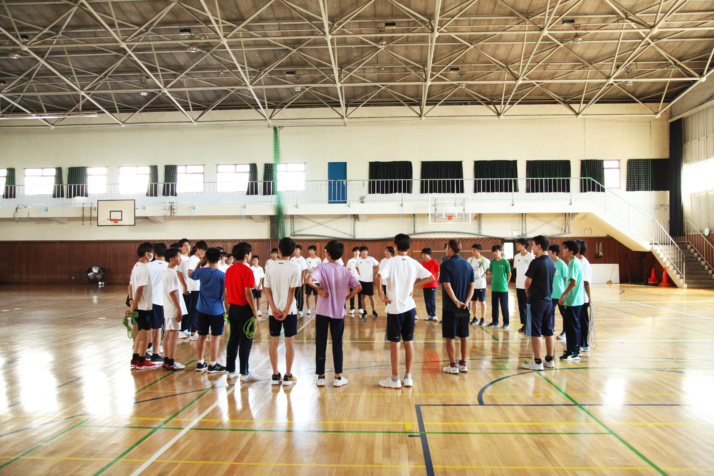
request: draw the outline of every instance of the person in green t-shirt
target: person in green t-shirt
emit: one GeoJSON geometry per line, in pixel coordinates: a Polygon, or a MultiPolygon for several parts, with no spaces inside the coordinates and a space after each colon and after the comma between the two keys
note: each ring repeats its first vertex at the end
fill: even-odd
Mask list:
{"type": "Polygon", "coordinates": [[[487,327],[493,328],[498,327],[499,321],[499,304],[502,309],[503,317],[503,328],[507,330],[510,318],[508,304],[508,283],[511,278],[511,268],[509,262],[502,257],[502,249],[500,245],[495,245],[491,248],[495,258],[491,260],[488,272],[492,275],[492,321],[487,327]]]}
{"type": "Polygon", "coordinates": [[[564,321],[567,339],[567,350],[560,358],[561,361],[575,361],[580,360],[580,341],[581,337],[580,322],[580,314],[582,306],[584,302],[583,295],[583,273],[581,263],[576,257],[579,251],[579,244],[573,240],[568,240],[563,243],[564,248],[563,253],[564,259],[568,261],[567,282],[567,286],[559,299],[559,304],[565,310],[564,321]]]}
{"type": "Polygon", "coordinates": [[[565,261],[559,258],[561,250],[560,245],[555,244],[549,246],[548,254],[555,264],[556,272],[554,279],[552,296],[553,302],[553,319],[555,312],[555,308],[558,307],[560,311],[563,322],[563,331],[557,336],[558,340],[565,340],[565,325],[564,318],[565,314],[562,306],[559,305],[558,302],[566,286],[567,268],[565,261]]]}

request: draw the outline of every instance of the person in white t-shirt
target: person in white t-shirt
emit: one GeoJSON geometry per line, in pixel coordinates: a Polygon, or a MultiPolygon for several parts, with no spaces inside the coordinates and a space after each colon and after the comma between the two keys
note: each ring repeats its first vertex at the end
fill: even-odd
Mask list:
{"type": "MultiPolygon", "coordinates": [[[[190,307],[190,300],[191,302],[188,274],[188,266],[189,256],[191,249],[191,242],[185,238],[178,242],[178,247],[181,253],[181,263],[176,269],[182,289],[182,295],[187,311],[190,307]]],[[[179,339],[187,338],[191,337],[189,326],[190,325],[189,320],[187,317],[181,320],[181,329],[178,335],[179,339]]]]}
{"type": "Polygon", "coordinates": [[[305,278],[307,274],[307,264],[305,258],[301,256],[302,250],[302,245],[296,245],[293,256],[289,260],[297,265],[301,271],[301,284],[296,290],[295,297],[298,313],[298,320],[301,320],[303,316],[304,302],[304,292],[305,278]]]}
{"type": "Polygon", "coordinates": [[[584,255],[587,250],[587,246],[584,240],[576,240],[580,246],[580,251],[576,256],[580,261],[582,268],[583,294],[583,304],[581,308],[580,319],[581,338],[580,349],[581,354],[590,352],[589,343],[589,330],[591,322],[590,318],[592,305],[591,291],[592,273],[592,267],[590,262],[584,255]]]}
{"type": "Polygon", "coordinates": [[[165,251],[165,257],[167,261],[167,268],[164,273],[162,280],[162,298],[164,315],[165,329],[163,343],[165,352],[163,366],[164,370],[180,370],[186,367],[180,363],[174,361],[177,342],[178,334],[183,317],[187,312],[184,301],[181,295],[182,289],[177,271],[177,267],[181,264],[181,258],[180,249],[172,248],[165,251]]]}
{"type": "Polygon", "coordinates": [[[486,274],[490,266],[490,260],[486,258],[481,254],[482,250],[482,245],[478,243],[472,244],[472,256],[468,258],[467,262],[473,267],[475,279],[474,284],[474,292],[471,303],[473,318],[470,325],[485,325],[485,315],[487,311],[486,294],[487,287],[486,274]],[[477,307],[481,308],[481,317],[479,322],[477,307]]]}
{"type": "Polygon", "coordinates": [[[147,355],[152,354],[150,358],[152,362],[159,364],[164,361],[160,348],[161,335],[164,324],[163,293],[163,276],[168,266],[165,260],[165,253],[168,247],[163,243],[154,243],[154,260],[147,264],[150,274],[152,285],[152,315],[150,343],[147,350],[147,355]]]}
{"type": "Polygon", "coordinates": [[[130,313],[137,312],[136,323],[136,335],[131,363],[131,368],[139,370],[157,369],[159,366],[145,359],[151,327],[152,303],[152,290],[150,273],[147,265],[153,258],[153,247],[151,243],[146,242],[139,245],[137,252],[139,259],[132,270],[129,285],[129,309],[126,314],[128,318],[130,313]]]}
{"type": "MultiPolygon", "coordinates": [[[[197,308],[200,292],[200,281],[188,278],[188,286],[190,293],[190,300],[188,308],[188,313],[189,327],[191,335],[190,340],[198,340],[198,312],[197,308]]],[[[195,244],[195,253],[189,258],[188,265],[188,277],[190,278],[193,272],[200,267],[200,263],[205,254],[208,247],[206,242],[202,240],[195,244]]]]}
{"type": "Polygon", "coordinates": [[[411,246],[411,240],[409,236],[404,234],[399,234],[394,237],[394,242],[397,248],[397,255],[388,259],[380,268],[376,278],[377,289],[380,299],[386,304],[387,322],[387,338],[390,342],[391,356],[391,378],[385,379],[379,382],[380,387],[393,388],[413,387],[413,380],[411,374],[413,363],[414,353],[412,341],[413,337],[416,313],[416,304],[413,298],[414,288],[431,282],[435,279],[431,272],[424,268],[421,263],[407,255],[411,246]],[[399,340],[403,341],[406,357],[406,372],[401,382],[399,378],[399,340]],[[387,294],[382,294],[382,281],[386,281],[387,294]]]}
{"type": "Polygon", "coordinates": [[[514,257],[514,261],[513,268],[516,269],[516,283],[517,297],[521,327],[518,333],[525,333],[527,313],[527,296],[525,288],[526,274],[531,262],[535,259],[535,256],[527,250],[529,241],[525,238],[519,238],[516,242],[516,249],[517,253],[514,257]]]}
{"type": "Polygon", "coordinates": [[[303,272],[291,258],[295,249],[295,242],[287,236],[279,241],[280,260],[274,263],[265,271],[264,288],[268,305],[270,340],[270,348],[269,353],[273,372],[271,385],[294,385],[298,379],[291,372],[294,359],[293,337],[298,334],[298,326],[297,309],[295,297],[296,291],[302,284],[302,276],[303,272]],[[284,331],[286,368],[285,374],[282,380],[278,367],[278,348],[281,331],[284,331]]]}
{"type": "MultiPolygon", "coordinates": [[[[395,253],[395,249],[391,246],[386,246],[384,252],[384,258],[380,261],[379,268],[380,269],[384,266],[387,261],[393,257],[395,253]]],[[[383,293],[386,294],[386,277],[383,281],[382,288],[383,293]]]]}
{"type": "Polygon", "coordinates": [[[270,255],[270,259],[266,260],[264,268],[266,272],[272,263],[279,261],[278,250],[277,248],[273,248],[271,251],[270,255]]]}
{"type": "Polygon", "coordinates": [[[225,274],[230,265],[227,264],[227,260],[229,255],[225,251],[221,251],[221,256],[220,260],[218,264],[218,269],[224,273],[225,274]]]}
{"type": "Polygon", "coordinates": [[[359,274],[359,281],[362,288],[359,294],[359,318],[367,318],[366,307],[364,301],[366,296],[369,298],[372,308],[374,318],[379,317],[375,307],[374,292],[374,281],[378,272],[379,262],[374,258],[368,255],[369,251],[367,246],[360,246],[360,256],[357,260],[357,270],[359,274]]]}
{"type": "Polygon", "coordinates": [[[259,255],[253,255],[251,259],[251,269],[253,273],[254,277],[255,284],[254,288],[252,292],[257,313],[257,317],[262,317],[262,312],[260,308],[260,304],[262,296],[262,292],[264,281],[265,273],[262,267],[259,266],[259,255]]]}
{"type": "MultiPolygon", "coordinates": [[[[359,279],[359,273],[357,270],[357,261],[360,255],[360,248],[355,246],[352,250],[353,256],[352,258],[348,260],[346,266],[357,279],[359,279]]],[[[355,308],[355,299],[353,296],[350,300],[350,315],[354,316],[355,308]]],[[[350,288],[350,293],[352,292],[353,288],[350,288]]]]}
{"type": "MultiPolygon", "coordinates": [[[[307,268],[306,277],[311,275],[314,269],[322,263],[322,260],[317,255],[317,249],[316,245],[310,245],[308,248],[308,258],[305,259],[307,268]]],[[[307,309],[307,315],[310,316],[311,312],[310,296],[314,296],[314,302],[317,307],[317,292],[312,286],[305,286],[305,290],[307,309]]],[[[319,286],[319,282],[314,284],[319,286]]]]}
{"type": "Polygon", "coordinates": [[[233,264],[237,263],[236,262],[235,257],[232,256],[234,255],[228,254],[228,256],[226,260],[226,264],[229,269],[233,264]]]}

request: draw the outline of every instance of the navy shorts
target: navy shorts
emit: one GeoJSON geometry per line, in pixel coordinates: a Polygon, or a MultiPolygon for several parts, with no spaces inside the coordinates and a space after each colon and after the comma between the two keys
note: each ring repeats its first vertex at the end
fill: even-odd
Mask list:
{"type": "Polygon", "coordinates": [[[455,339],[456,337],[465,338],[469,337],[469,318],[456,318],[453,311],[442,311],[442,338],[455,339]]]}
{"type": "Polygon", "coordinates": [[[374,287],[373,289],[374,283],[372,282],[364,282],[360,281],[361,288],[362,288],[360,292],[359,291],[359,295],[366,296],[373,296],[374,294],[374,287]]]}
{"type": "Polygon", "coordinates": [[[279,337],[283,328],[286,339],[287,338],[295,336],[298,332],[298,324],[297,315],[293,314],[294,315],[288,315],[284,320],[280,321],[269,315],[269,329],[271,337],[279,337]]]}
{"type": "Polygon", "coordinates": [[[223,315],[207,315],[198,311],[198,336],[207,336],[209,333],[209,329],[212,336],[219,336],[223,334],[225,321],[223,315]]]}
{"type": "Polygon", "coordinates": [[[153,314],[152,310],[144,311],[146,310],[137,310],[139,316],[135,318],[137,325],[138,330],[151,330],[151,323],[153,314]]]}
{"type": "Polygon", "coordinates": [[[260,290],[253,289],[252,292],[253,297],[254,299],[258,299],[262,298],[262,289],[260,290]]]}
{"type": "Polygon", "coordinates": [[[474,301],[485,302],[486,298],[486,288],[482,288],[484,289],[474,289],[474,292],[471,300],[474,301]]]}
{"type": "Polygon", "coordinates": [[[164,310],[163,306],[153,304],[153,307],[151,321],[151,329],[162,329],[164,326],[164,310]]]}
{"type": "Polygon", "coordinates": [[[527,304],[527,313],[526,320],[525,335],[533,337],[550,337],[554,335],[554,324],[553,303],[550,299],[527,304]]]}
{"type": "MultiPolygon", "coordinates": [[[[306,295],[308,296],[313,295],[317,296],[318,294],[318,293],[315,289],[308,285],[306,285],[306,295]]],[[[319,288],[319,283],[313,283],[316,284],[319,288]]]]}
{"type": "Polygon", "coordinates": [[[391,342],[400,342],[400,340],[407,342],[412,341],[413,337],[416,313],[416,309],[411,310],[400,314],[387,314],[387,339],[391,342]]]}

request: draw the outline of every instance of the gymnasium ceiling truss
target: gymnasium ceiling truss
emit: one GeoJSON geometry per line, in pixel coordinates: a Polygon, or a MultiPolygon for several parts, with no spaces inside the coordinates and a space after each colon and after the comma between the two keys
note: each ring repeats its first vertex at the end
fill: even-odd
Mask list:
{"type": "Polygon", "coordinates": [[[686,0],[325,0],[2,0],[0,7],[0,127],[24,118],[23,124],[45,127],[69,126],[74,118],[94,117],[97,124],[131,125],[144,122],[139,113],[162,112],[155,121],[190,124],[219,122],[218,112],[244,110],[241,119],[220,121],[269,124],[286,121],[312,116],[307,109],[322,108],[339,124],[358,118],[380,117],[379,107],[394,106],[405,109],[400,118],[473,117],[474,108],[445,108],[440,106],[480,106],[478,115],[496,117],[518,116],[516,105],[556,105],[554,116],[587,117],[595,104],[634,104],[631,115],[659,116],[714,72],[714,2],[686,0]]]}

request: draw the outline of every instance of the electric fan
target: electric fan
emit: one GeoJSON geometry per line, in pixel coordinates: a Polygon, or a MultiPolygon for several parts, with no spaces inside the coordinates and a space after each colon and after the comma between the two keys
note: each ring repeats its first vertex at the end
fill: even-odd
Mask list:
{"type": "Polygon", "coordinates": [[[98,283],[98,287],[104,287],[105,271],[99,266],[91,266],[86,273],[87,278],[90,283],[94,283],[94,282],[98,283]]]}

